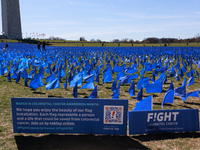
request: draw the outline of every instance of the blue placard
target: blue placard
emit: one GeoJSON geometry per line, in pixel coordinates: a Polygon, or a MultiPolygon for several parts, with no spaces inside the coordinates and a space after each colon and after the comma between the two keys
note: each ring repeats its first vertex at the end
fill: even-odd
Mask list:
{"type": "Polygon", "coordinates": [[[68,133],[91,134],[97,134],[120,135],[127,135],[127,118],[128,104],[128,100],[122,100],[100,99],[73,99],[43,98],[12,98],[12,107],[13,127],[14,133],[68,133]]]}
{"type": "Polygon", "coordinates": [[[143,111],[130,111],[128,112],[129,124],[129,134],[138,134],[153,133],[172,132],[180,132],[195,131],[199,131],[199,118],[198,109],[183,109],[181,110],[163,110],[143,111]]]}

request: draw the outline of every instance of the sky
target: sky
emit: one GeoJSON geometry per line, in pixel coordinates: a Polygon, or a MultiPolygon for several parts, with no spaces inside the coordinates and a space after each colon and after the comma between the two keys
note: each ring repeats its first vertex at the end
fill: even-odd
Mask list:
{"type": "MultiPolygon", "coordinates": [[[[44,33],[46,39],[51,36],[63,38],[67,40],[78,40],[82,37],[89,41],[92,39],[99,39],[103,41],[112,41],[113,39],[117,39],[121,40],[126,38],[140,41],[147,37],[168,38],[191,38],[200,33],[200,0],[123,0],[55,0],[20,0],[20,7],[22,30],[23,36],[24,38],[37,33],[38,35],[44,33]]],[[[0,30],[2,33],[2,24],[0,24],[0,30]]]]}

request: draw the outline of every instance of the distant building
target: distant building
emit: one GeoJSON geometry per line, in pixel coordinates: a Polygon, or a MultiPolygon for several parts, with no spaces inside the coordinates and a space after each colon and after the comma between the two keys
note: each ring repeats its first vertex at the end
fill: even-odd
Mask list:
{"type": "Polygon", "coordinates": [[[20,14],[19,0],[1,0],[2,12],[2,31],[6,38],[17,39],[22,39],[21,23],[20,14]]]}

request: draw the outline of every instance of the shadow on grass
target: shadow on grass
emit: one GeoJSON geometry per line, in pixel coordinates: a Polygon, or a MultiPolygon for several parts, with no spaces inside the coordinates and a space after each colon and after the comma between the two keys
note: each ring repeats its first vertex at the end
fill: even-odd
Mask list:
{"type": "Polygon", "coordinates": [[[28,136],[15,136],[15,140],[18,148],[20,150],[30,150],[34,149],[41,150],[52,149],[67,150],[65,149],[74,150],[94,150],[92,149],[98,150],[105,149],[103,150],[110,149],[108,150],[116,149],[114,150],[129,149],[149,149],[137,141],[133,139],[128,136],[108,136],[82,135],[55,135],[49,134],[51,135],[45,135],[40,137],[28,136]]]}
{"type": "Polygon", "coordinates": [[[48,95],[48,97],[61,98],[65,98],[61,96],[48,95]]]}
{"type": "Polygon", "coordinates": [[[111,89],[111,87],[106,87],[106,89],[111,89]]]}
{"type": "Polygon", "coordinates": [[[177,105],[188,109],[192,109],[194,108],[182,105],[177,105]]]}
{"type": "Polygon", "coordinates": [[[200,103],[189,102],[185,102],[183,103],[194,105],[199,105],[200,107],[200,103]]]}
{"type": "Polygon", "coordinates": [[[134,139],[136,139],[142,142],[146,141],[150,141],[154,140],[152,141],[161,140],[171,139],[186,138],[198,138],[200,137],[200,133],[194,132],[184,132],[182,133],[166,133],[154,134],[142,135],[130,136],[134,139]]]}
{"type": "Polygon", "coordinates": [[[168,84],[167,85],[172,83],[166,83],[168,82],[164,83],[164,84],[168,84]]]}
{"type": "Polygon", "coordinates": [[[88,95],[85,93],[76,93],[79,95],[88,95]]]}
{"type": "Polygon", "coordinates": [[[155,97],[160,97],[156,94],[152,94],[154,98],[155,97]]]}
{"type": "Polygon", "coordinates": [[[45,94],[47,93],[38,92],[34,91],[33,94],[45,94]]]}
{"type": "MultiPolygon", "coordinates": [[[[173,105],[168,103],[164,103],[164,106],[173,106],[173,105]]],[[[152,104],[161,106],[161,103],[154,103],[152,104]]]]}

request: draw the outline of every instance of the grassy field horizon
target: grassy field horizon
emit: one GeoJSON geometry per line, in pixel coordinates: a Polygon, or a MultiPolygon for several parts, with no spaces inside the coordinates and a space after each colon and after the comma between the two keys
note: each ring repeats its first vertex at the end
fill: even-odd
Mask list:
{"type": "MultiPolygon", "coordinates": [[[[189,43],[117,43],[108,42],[102,43],[98,42],[82,41],[64,40],[45,40],[33,39],[35,40],[30,40],[30,44],[36,44],[40,42],[41,44],[44,40],[45,41],[47,46],[53,46],[70,47],[145,47],[143,46],[150,47],[165,47],[165,44],[166,44],[166,47],[200,47],[200,43],[195,42],[189,43]]],[[[29,40],[23,40],[23,41],[8,39],[0,39],[0,43],[19,43],[29,43],[29,40]]]]}

